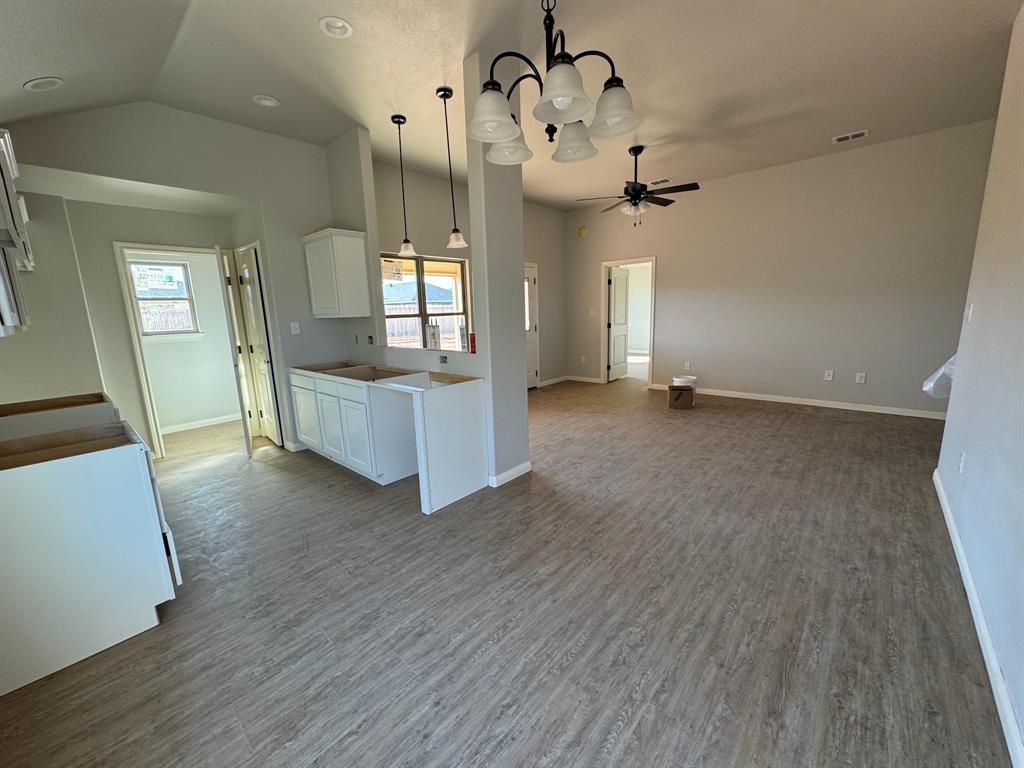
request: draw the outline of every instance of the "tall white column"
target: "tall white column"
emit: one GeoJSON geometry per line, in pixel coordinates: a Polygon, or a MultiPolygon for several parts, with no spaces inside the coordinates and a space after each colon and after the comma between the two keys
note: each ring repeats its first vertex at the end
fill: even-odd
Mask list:
{"type": "MultiPolygon", "coordinates": [[[[467,138],[468,180],[473,282],[474,315],[478,354],[483,355],[487,372],[486,379],[488,435],[488,465],[492,486],[530,470],[525,379],[523,208],[522,201],[522,171],[520,166],[499,166],[486,162],[485,155],[489,146],[467,138]]],[[[463,68],[467,127],[482,84],[487,78],[491,57],[475,53],[465,58],[463,68]]],[[[519,107],[517,93],[512,99],[512,110],[518,115],[519,107]]]]}

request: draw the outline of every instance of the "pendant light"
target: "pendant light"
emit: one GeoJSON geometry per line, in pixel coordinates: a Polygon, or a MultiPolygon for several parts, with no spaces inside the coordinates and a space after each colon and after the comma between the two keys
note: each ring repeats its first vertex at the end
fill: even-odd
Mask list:
{"type": "Polygon", "coordinates": [[[560,53],[553,57],[553,64],[546,74],[540,99],[533,110],[534,117],[543,123],[562,125],[580,120],[588,115],[593,104],[583,89],[582,80],[571,55],[560,53]]]}
{"type": "Polygon", "coordinates": [[[391,118],[392,123],[396,125],[398,129],[398,141],[400,160],[400,171],[403,218],[404,238],[398,254],[401,257],[405,257],[409,258],[417,256],[414,248],[408,236],[405,190],[404,181],[404,164],[401,133],[401,126],[407,122],[407,118],[403,115],[399,114],[393,114],[391,118]]]}
{"type": "Polygon", "coordinates": [[[598,100],[594,119],[590,127],[590,134],[592,138],[602,139],[615,137],[631,132],[639,126],[640,120],[634,111],[630,94],[623,86],[623,81],[617,77],[612,77],[605,82],[604,90],[598,100]]]}
{"type": "Polygon", "coordinates": [[[446,247],[450,249],[459,249],[469,247],[467,242],[457,226],[456,207],[452,166],[449,126],[447,110],[447,102],[453,95],[453,88],[446,86],[436,88],[436,95],[443,101],[445,122],[446,144],[448,156],[449,174],[453,220],[453,227],[446,247]]]}

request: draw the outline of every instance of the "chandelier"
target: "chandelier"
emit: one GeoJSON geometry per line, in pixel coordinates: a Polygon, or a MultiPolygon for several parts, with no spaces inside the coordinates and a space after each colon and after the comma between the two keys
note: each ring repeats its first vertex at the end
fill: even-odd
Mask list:
{"type": "Polygon", "coordinates": [[[516,165],[530,159],[533,154],[523,139],[522,132],[508,101],[519,84],[527,80],[536,80],[542,96],[533,110],[533,116],[546,125],[545,131],[551,143],[561,127],[558,144],[551,159],[564,163],[581,161],[598,154],[590,138],[606,139],[632,132],[641,123],[633,108],[632,99],[621,78],[617,76],[614,62],[608,54],[598,50],[588,50],[574,55],[567,52],[564,30],[555,30],[554,8],[557,0],[541,0],[541,8],[545,12],[543,24],[545,33],[546,70],[544,79],[530,58],[516,51],[506,51],[497,55],[490,64],[489,79],[483,83],[468,130],[469,138],[492,145],[487,154],[488,161],[502,165],[516,165]],[[594,106],[583,88],[582,79],[575,65],[578,60],[591,56],[600,57],[608,63],[611,73],[597,102],[594,117],[589,127],[582,122],[594,106]],[[495,66],[505,58],[518,59],[526,64],[529,70],[515,79],[509,87],[507,96],[503,95],[501,83],[495,79],[495,66]]]}

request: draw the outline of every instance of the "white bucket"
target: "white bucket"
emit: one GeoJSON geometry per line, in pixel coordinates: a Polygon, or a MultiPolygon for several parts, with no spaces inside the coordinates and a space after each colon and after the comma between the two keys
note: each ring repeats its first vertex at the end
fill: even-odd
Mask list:
{"type": "Polygon", "coordinates": [[[672,382],[673,386],[686,386],[695,387],[697,382],[697,377],[689,375],[683,375],[681,376],[674,376],[672,382]]]}

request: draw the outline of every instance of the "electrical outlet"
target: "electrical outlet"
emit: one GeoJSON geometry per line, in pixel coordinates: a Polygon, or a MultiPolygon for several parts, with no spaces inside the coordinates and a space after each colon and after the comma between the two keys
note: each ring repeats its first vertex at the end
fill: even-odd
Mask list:
{"type": "Polygon", "coordinates": [[[855,376],[855,383],[860,384],[864,384],[866,381],[866,372],[857,372],[855,376]]]}
{"type": "Polygon", "coordinates": [[[827,369],[824,373],[824,381],[829,382],[834,380],[834,369],[827,369]]]}
{"type": "Polygon", "coordinates": [[[958,473],[963,474],[965,466],[966,455],[964,451],[961,451],[960,455],[958,473]]]}
{"type": "Polygon", "coordinates": [[[684,370],[688,372],[691,370],[691,365],[690,361],[685,361],[684,364],[684,370]]]}
{"type": "Polygon", "coordinates": [[[290,324],[291,335],[299,335],[301,331],[299,322],[293,320],[290,324]]]}
{"type": "Polygon", "coordinates": [[[581,355],[580,358],[580,363],[582,364],[586,364],[587,362],[587,358],[585,355],[581,355]]]}
{"type": "Polygon", "coordinates": [[[448,362],[448,356],[446,355],[440,355],[440,363],[443,364],[447,364],[448,362]]]}

